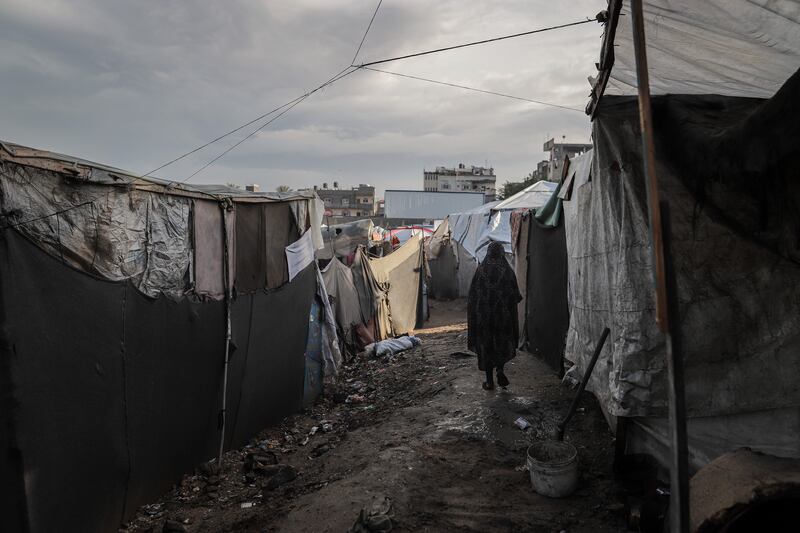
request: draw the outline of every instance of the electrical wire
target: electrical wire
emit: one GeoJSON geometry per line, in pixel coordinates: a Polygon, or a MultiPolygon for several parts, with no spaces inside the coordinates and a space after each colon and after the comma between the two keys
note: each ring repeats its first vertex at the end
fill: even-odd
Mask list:
{"type": "Polygon", "coordinates": [[[580,108],[575,108],[558,104],[511,95],[497,92],[480,89],[462,85],[430,79],[412,75],[383,70],[370,67],[363,67],[363,69],[381,73],[435,84],[462,89],[516,100],[564,109],[583,113],[585,111],[580,108]]]}
{"type": "Polygon", "coordinates": [[[143,175],[145,177],[149,176],[156,172],[201,150],[251,125],[303,99],[312,93],[328,85],[335,78],[352,67],[346,67],[325,82],[314,90],[297,97],[241,125],[236,128],[225,133],[208,142],[189,151],[165,163],[143,175]]]}
{"type": "Polygon", "coordinates": [[[477,41],[415,53],[395,57],[381,60],[364,63],[355,66],[362,68],[374,65],[416,57],[457,49],[483,44],[524,36],[575,26],[597,21],[597,16],[595,18],[539,29],[493,38],[477,41]]]}
{"type": "Polygon", "coordinates": [[[214,139],[161,165],[143,175],[143,177],[150,176],[156,172],[197,152],[241,130],[254,123],[259,121],[302,98],[304,96],[301,96],[274,109],[257,117],[254,119],[226,133],[221,135],[214,139]]]}
{"type": "Polygon", "coordinates": [[[272,118],[261,125],[246,136],[231,146],[209,161],[197,170],[180,182],[185,183],[198,174],[226,155],[231,151],[275,121],[277,120],[311,95],[356,71],[358,69],[351,67],[347,67],[338,74],[321,85],[294,100],[288,107],[272,118]]]}
{"type": "Polygon", "coordinates": [[[351,62],[351,66],[354,64],[369,32],[382,3],[382,0],[379,0],[378,4],[374,12],[365,32],[358,47],[354,56],[351,62]]]}

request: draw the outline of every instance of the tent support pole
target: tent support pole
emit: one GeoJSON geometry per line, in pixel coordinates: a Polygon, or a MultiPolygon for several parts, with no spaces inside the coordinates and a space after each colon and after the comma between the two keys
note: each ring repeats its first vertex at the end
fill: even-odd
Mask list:
{"type": "Polygon", "coordinates": [[[232,337],[231,318],[231,296],[232,289],[229,259],[230,255],[228,229],[228,224],[226,211],[230,206],[223,203],[220,206],[222,210],[223,252],[223,276],[225,300],[226,325],[225,336],[224,365],[223,378],[222,405],[220,413],[220,439],[217,459],[217,463],[220,468],[222,467],[222,457],[224,449],[225,436],[226,432],[226,407],[228,378],[230,347],[232,337]]]}
{"type": "Polygon", "coordinates": [[[668,373],[668,393],[671,453],[670,484],[671,497],[670,506],[670,530],[674,533],[689,533],[688,454],[683,369],[680,341],[680,324],[677,314],[676,282],[669,252],[670,238],[669,207],[667,202],[659,203],[659,195],[654,142],[642,0],[631,0],[633,40],[636,64],[640,121],[643,157],[643,167],[646,184],[656,298],[656,321],[665,338],[668,373]],[[667,221],[666,233],[667,241],[665,247],[662,214],[667,221]]]}

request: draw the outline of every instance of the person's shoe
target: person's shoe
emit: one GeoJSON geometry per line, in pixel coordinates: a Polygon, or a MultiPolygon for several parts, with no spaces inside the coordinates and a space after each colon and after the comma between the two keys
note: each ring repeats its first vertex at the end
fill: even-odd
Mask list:
{"type": "Polygon", "coordinates": [[[485,390],[492,390],[494,389],[494,385],[493,383],[485,382],[482,384],[482,388],[485,390]]]}
{"type": "Polygon", "coordinates": [[[497,375],[497,379],[498,385],[499,385],[504,388],[508,386],[510,382],[504,373],[498,373],[497,375]]]}

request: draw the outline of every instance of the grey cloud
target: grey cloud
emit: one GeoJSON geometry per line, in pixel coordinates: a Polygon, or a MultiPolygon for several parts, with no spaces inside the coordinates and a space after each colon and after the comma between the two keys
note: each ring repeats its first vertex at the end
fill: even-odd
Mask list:
{"type": "MultiPolygon", "coordinates": [[[[0,95],[0,138],[60,151],[143,172],[310,89],[350,61],[376,3],[347,0],[185,2],[175,1],[115,2],[96,0],[38,2],[9,0],[0,5],[0,95]]],[[[371,182],[380,188],[420,188],[422,167],[459,163],[493,163],[501,180],[522,176],[542,157],[541,146],[545,134],[586,141],[590,125],[584,115],[368,72],[358,72],[309,99],[195,178],[198,182],[256,182],[269,189],[284,183],[303,187],[334,176],[344,184],[371,182]]],[[[589,24],[576,28],[386,65],[386,69],[583,108],[588,92],[587,76],[593,74],[602,31],[598,24],[589,24]]],[[[363,61],[574,20],[597,13],[606,4],[602,0],[574,2],[385,0],[359,57],[363,61]]],[[[159,173],[180,180],[243,136],[239,134],[159,173]]]]}

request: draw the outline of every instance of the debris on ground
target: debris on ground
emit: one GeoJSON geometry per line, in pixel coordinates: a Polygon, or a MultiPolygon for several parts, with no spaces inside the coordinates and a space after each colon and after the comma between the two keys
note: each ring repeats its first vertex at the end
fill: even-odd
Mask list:
{"type": "MultiPolygon", "coordinates": [[[[452,357],[453,352],[465,350],[464,325],[458,322],[422,332],[423,344],[384,359],[358,355],[343,365],[338,381],[328,386],[317,403],[261,432],[244,447],[224,453],[220,466],[216,461],[201,464],[158,501],[142,507],[126,526],[126,531],[157,532],[180,523],[190,532],[228,531],[339,532],[355,528],[354,519],[359,516],[361,531],[384,531],[368,527],[389,527],[369,505],[361,519],[362,508],[373,496],[391,494],[391,531],[510,531],[592,531],[603,533],[620,530],[625,521],[616,513],[603,511],[615,504],[617,492],[612,475],[613,439],[596,401],[588,394],[582,402],[587,411],[573,421],[567,438],[579,451],[581,459],[581,483],[575,495],[558,501],[544,500],[532,490],[527,473],[519,469],[533,440],[549,437],[574,396],[546,367],[529,354],[520,353],[505,369],[515,379],[508,391],[482,391],[482,376],[473,357],[452,357]],[[520,417],[530,425],[523,433],[514,422],[520,417]],[[323,515],[323,522],[309,522],[323,515]]],[[[466,305],[458,300],[447,305],[466,305]]]]}
{"type": "Polygon", "coordinates": [[[382,500],[374,502],[369,508],[362,508],[356,521],[353,526],[349,529],[348,533],[382,533],[392,531],[393,525],[392,500],[385,496],[382,500]]]}

